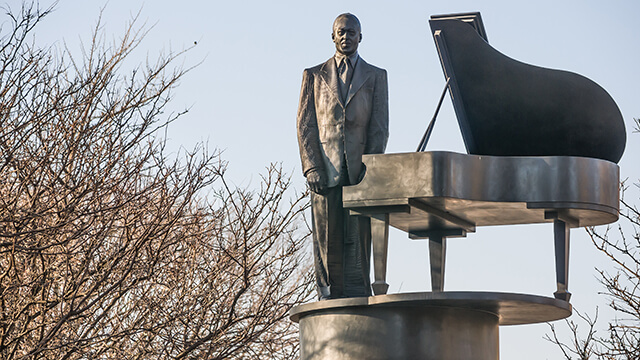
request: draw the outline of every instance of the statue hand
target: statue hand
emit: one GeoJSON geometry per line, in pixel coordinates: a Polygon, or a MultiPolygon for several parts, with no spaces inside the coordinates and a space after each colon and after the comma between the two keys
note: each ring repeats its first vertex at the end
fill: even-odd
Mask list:
{"type": "Polygon", "coordinates": [[[326,181],[322,175],[318,171],[312,170],[306,176],[309,187],[312,191],[318,194],[323,194],[327,191],[326,181]]]}

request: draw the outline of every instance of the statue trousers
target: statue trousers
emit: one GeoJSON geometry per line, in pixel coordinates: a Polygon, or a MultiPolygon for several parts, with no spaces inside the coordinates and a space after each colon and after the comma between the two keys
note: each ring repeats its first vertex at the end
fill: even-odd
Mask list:
{"type": "Polygon", "coordinates": [[[337,186],[328,189],[327,193],[322,195],[311,192],[313,239],[313,249],[315,264],[315,272],[319,298],[324,299],[371,296],[370,275],[371,233],[370,218],[361,216],[350,216],[348,210],[343,209],[342,196],[342,186],[337,186]]]}

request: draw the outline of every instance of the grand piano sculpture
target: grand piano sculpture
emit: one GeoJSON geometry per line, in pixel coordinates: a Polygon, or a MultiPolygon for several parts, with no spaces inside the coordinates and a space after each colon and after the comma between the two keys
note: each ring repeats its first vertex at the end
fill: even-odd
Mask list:
{"type": "MultiPolygon", "coordinates": [[[[388,229],[390,225],[408,233],[411,239],[429,238],[432,291],[443,291],[446,238],[463,236],[481,226],[553,222],[554,230],[558,289],[554,294],[556,298],[568,301],[571,294],[567,292],[569,228],[607,224],[618,220],[619,200],[618,186],[619,172],[617,164],[622,155],[627,138],[620,110],[607,92],[591,80],[573,73],[536,67],[509,58],[489,46],[479,12],[450,16],[432,16],[430,23],[468,155],[446,152],[423,152],[365,156],[366,174],[362,182],[344,189],[344,206],[354,213],[371,217],[375,281],[373,287],[375,294],[385,294],[389,285],[385,282],[388,229]],[[389,174],[403,174],[390,178],[389,174]]],[[[428,134],[418,149],[424,149],[428,134]]]]}
{"type": "Polygon", "coordinates": [[[619,208],[619,169],[617,165],[625,147],[626,135],[621,113],[608,93],[591,80],[573,73],[537,67],[515,61],[489,46],[479,12],[431,17],[430,24],[456,114],[468,154],[438,151],[423,152],[433,124],[433,119],[416,153],[368,155],[363,158],[367,171],[361,183],[343,188],[343,203],[352,213],[371,217],[374,270],[374,297],[331,300],[302,305],[292,309],[291,318],[300,323],[301,359],[498,359],[498,326],[553,321],[571,315],[568,287],[569,228],[607,224],[617,221],[619,208]],[[521,294],[478,292],[443,292],[446,238],[463,236],[481,226],[542,223],[553,222],[556,261],[557,287],[554,298],[521,294]],[[386,281],[388,230],[390,225],[406,232],[414,239],[429,238],[432,292],[384,295],[389,287],[386,281]]]}

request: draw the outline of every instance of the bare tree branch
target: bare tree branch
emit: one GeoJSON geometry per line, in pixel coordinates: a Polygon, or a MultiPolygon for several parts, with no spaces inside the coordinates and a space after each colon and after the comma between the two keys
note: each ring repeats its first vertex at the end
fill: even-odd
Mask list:
{"type": "Polygon", "coordinates": [[[75,359],[98,358],[169,359],[288,359],[297,356],[297,327],[287,318],[290,308],[311,298],[312,281],[306,246],[309,234],[303,215],[308,206],[306,195],[292,192],[289,178],[277,164],[268,168],[257,190],[231,187],[225,177],[226,166],[217,152],[209,152],[203,144],[174,156],[167,155],[165,136],[167,126],[186,112],[171,113],[167,105],[180,78],[190,71],[173,65],[184,52],[170,53],[122,74],[123,63],[142,41],[147,30],[137,27],[135,17],[119,41],[106,45],[99,21],[81,58],[74,58],[67,48],[59,52],[52,48],[38,48],[26,40],[51,9],[41,10],[33,3],[25,3],[17,13],[8,9],[0,43],[0,264],[0,357],[4,359],[75,359]]]}

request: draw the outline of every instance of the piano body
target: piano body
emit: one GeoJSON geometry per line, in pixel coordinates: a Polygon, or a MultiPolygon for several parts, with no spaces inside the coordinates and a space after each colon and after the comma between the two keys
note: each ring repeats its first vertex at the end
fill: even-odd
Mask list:
{"type": "Polygon", "coordinates": [[[367,170],[361,183],[343,188],[344,207],[350,209],[351,213],[371,217],[375,281],[372,285],[375,294],[386,294],[388,287],[385,278],[389,225],[404,231],[412,238],[429,238],[432,291],[443,291],[446,238],[463,236],[481,226],[552,222],[554,226],[557,284],[556,298],[569,301],[570,294],[567,289],[569,228],[607,224],[617,221],[619,208],[619,169],[617,165],[625,147],[626,135],[621,113],[609,94],[594,82],[578,74],[528,65],[503,55],[489,45],[479,13],[433,16],[430,22],[443,69],[468,154],[436,152],[367,155],[362,158],[367,170]]]}
{"type": "Polygon", "coordinates": [[[554,222],[558,291],[555,298],[567,300],[569,228],[600,225],[617,221],[619,205],[619,169],[616,164],[602,159],[562,156],[530,157],[508,157],[473,155],[437,151],[430,152],[366,155],[363,159],[367,171],[361,183],[343,188],[343,204],[354,214],[371,217],[374,271],[375,280],[372,286],[376,295],[385,294],[388,287],[385,277],[389,225],[404,231],[413,239],[429,238],[432,291],[442,291],[444,282],[444,262],[447,237],[460,237],[475,231],[478,226],[524,224],[554,222]]]}

